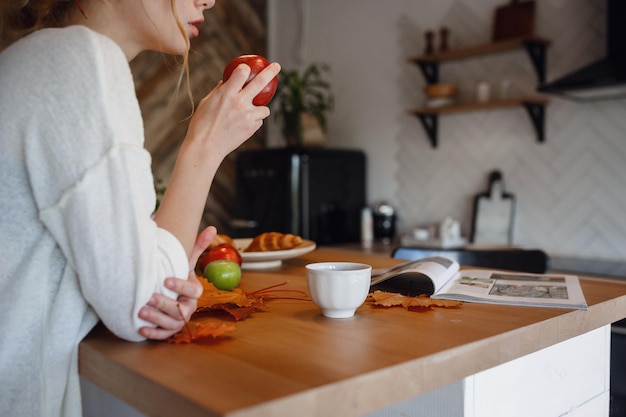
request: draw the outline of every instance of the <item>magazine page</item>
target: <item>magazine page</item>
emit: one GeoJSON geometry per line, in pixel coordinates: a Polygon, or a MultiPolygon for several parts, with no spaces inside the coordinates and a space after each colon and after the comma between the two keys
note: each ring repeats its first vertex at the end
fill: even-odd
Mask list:
{"type": "Polygon", "coordinates": [[[435,298],[486,303],[556,307],[582,309],[587,309],[587,305],[577,276],[560,274],[536,274],[486,270],[462,270],[438,292],[431,297],[435,298]]]}
{"type": "Polygon", "coordinates": [[[372,290],[378,290],[402,293],[405,295],[410,295],[433,294],[443,287],[460,269],[459,263],[449,258],[438,256],[422,259],[402,264],[381,273],[373,270],[371,282],[372,290]]]}

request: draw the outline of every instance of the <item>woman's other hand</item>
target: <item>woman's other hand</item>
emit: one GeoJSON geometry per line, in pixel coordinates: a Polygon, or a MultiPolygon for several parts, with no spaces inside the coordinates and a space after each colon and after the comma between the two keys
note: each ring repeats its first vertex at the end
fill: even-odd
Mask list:
{"type": "Polygon", "coordinates": [[[165,339],[179,332],[195,311],[197,306],[197,300],[202,293],[202,286],[195,275],[194,268],[197,261],[202,252],[206,249],[217,233],[216,227],[209,226],[198,235],[190,258],[190,272],[187,280],[178,278],[167,278],[164,286],[180,295],[178,299],[174,300],[161,294],[154,294],[146,305],[139,312],[139,317],[153,324],[158,327],[142,327],[138,332],[146,338],[160,340],[165,339]]]}

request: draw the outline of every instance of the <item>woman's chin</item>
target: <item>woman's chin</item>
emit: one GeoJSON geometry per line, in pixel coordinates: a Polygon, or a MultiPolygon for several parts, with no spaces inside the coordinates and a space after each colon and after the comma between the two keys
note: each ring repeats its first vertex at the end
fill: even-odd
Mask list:
{"type": "Polygon", "coordinates": [[[167,47],[163,47],[159,52],[160,52],[171,55],[182,56],[187,54],[189,50],[189,49],[188,45],[168,45],[167,47]]]}

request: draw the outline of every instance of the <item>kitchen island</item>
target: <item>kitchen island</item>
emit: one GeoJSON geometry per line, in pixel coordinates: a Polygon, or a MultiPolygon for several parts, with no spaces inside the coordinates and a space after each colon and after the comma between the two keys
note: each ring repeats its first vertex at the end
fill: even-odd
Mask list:
{"type": "MultiPolygon", "coordinates": [[[[464,410],[464,416],[530,415],[557,416],[569,412],[573,415],[608,415],[609,389],[610,324],[626,317],[626,283],[582,277],[581,282],[589,310],[502,306],[464,303],[460,308],[415,312],[401,308],[381,309],[365,303],[351,319],[326,319],[311,301],[280,299],[266,302],[267,309],[237,323],[233,335],[203,343],[180,345],[157,342],[130,343],[119,340],[101,327],[97,328],[80,344],[80,375],[149,416],[361,416],[386,408],[380,414],[393,415],[395,404],[426,412],[429,416],[460,415],[451,408],[464,410]],[[429,395],[440,390],[445,391],[438,401],[429,395]]],[[[305,264],[319,261],[353,261],[370,263],[374,268],[398,263],[387,256],[334,249],[318,249],[306,255],[285,261],[280,269],[265,271],[245,271],[241,287],[248,292],[284,282],[284,289],[306,290],[305,264]]]]}

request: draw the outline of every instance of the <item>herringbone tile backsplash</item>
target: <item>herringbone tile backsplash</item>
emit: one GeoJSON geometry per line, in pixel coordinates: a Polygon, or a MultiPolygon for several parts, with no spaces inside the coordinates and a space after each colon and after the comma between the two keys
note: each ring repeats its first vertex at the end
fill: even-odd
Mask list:
{"type": "MultiPolygon", "coordinates": [[[[439,120],[439,148],[432,149],[421,126],[416,120],[407,121],[398,132],[397,172],[399,209],[404,227],[439,221],[447,214],[461,220],[464,232],[468,233],[471,222],[473,195],[487,189],[487,176],[492,169],[503,171],[507,191],[515,194],[517,201],[514,235],[514,244],[541,248],[553,255],[626,260],[626,100],[579,103],[552,97],[546,115],[546,143],[538,143],[526,111],[521,108],[444,115],[439,120]]],[[[598,0],[538,0],[535,33],[552,40],[548,55],[548,81],[604,56],[605,52],[605,2],[598,0]]],[[[440,80],[458,83],[465,98],[472,93],[473,83],[480,80],[490,80],[496,93],[502,80],[511,81],[511,95],[534,92],[537,79],[527,54],[521,50],[502,54],[446,63],[440,67],[440,80]]],[[[454,48],[489,41],[490,16],[473,12],[471,0],[459,0],[451,8],[441,24],[454,29],[451,42],[454,48]]],[[[420,72],[406,73],[422,82],[420,72]]],[[[413,95],[412,100],[424,100],[413,95]]]]}

